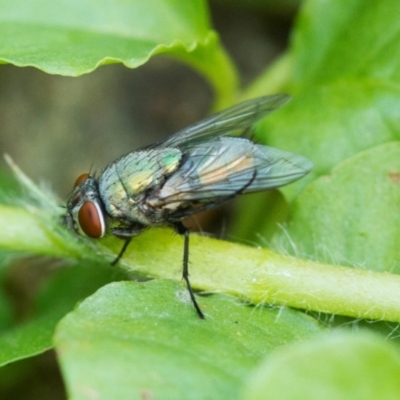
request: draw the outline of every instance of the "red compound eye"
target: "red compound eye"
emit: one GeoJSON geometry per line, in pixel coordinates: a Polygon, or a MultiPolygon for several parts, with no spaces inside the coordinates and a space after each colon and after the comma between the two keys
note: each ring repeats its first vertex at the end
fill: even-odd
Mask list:
{"type": "Polygon", "coordinates": [[[104,236],[105,232],[105,223],[103,214],[98,204],[88,201],[83,204],[79,210],[78,215],[78,221],[81,229],[88,237],[93,238],[100,238],[104,236]]]}
{"type": "Polygon", "coordinates": [[[83,173],[85,174],[81,174],[76,180],[74,186],[74,188],[88,179],[90,175],[87,173],[83,173]]]}

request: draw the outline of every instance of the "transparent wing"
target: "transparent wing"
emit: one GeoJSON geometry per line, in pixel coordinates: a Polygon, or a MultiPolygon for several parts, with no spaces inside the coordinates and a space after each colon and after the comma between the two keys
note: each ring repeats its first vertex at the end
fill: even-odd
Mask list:
{"type": "Polygon", "coordinates": [[[285,104],[290,100],[290,95],[278,94],[276,95],[264,96],[240,103],[225,110],[213,115],[178,132],[163,142],[156,145],[157,148],[174,147],[184,147],[194,142],[200,142],[205,141],[217,136],[227,135],[235,131],[242,131],[250,126],[260,119],[268,115],[285,104]]]}
{"type": "Polygon", "coordinates": [[[188,151],[186,160],[181,166],[166,182],[157,195],[158,201],[158,206],[174,203],[194,202],[211,203],[243,191],[245,193],[260,191],[285,185],[302,177],[312,169],[312,163],[305,157],[270,147],[255,144],[246,138],[222,137],[191,147],[188,151]]]}

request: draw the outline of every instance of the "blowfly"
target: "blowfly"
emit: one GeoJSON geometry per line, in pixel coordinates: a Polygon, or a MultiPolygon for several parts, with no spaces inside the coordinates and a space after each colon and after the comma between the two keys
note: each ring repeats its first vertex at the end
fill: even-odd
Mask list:
{"type": "Polygon", "coordinates": [[[153,226],[169,226],[184,237],[183,262],[183,276],[196,312],[200,318],[205,318],[194,295],[189,278],[189,230],[182,224],[183,219],[193,214],[216,207],[240,194],[256,192],[285,185],[302,177],[312,169],[312,163],[303,156],[254,143],[245,137],[229,136],[249,129],[253,123],[266,116],[286,103],[291,97],[281,94],[253,99],[240,103],[184,129],[162,142],[128,153],[109,165],[98,175],[86,173],[78,177],[73,191],[67,203],[66,224],[78,233],[91,238],[102,238],[107,232],[125,241],[113,264],[119,261],[133,237],[153,226]]]}

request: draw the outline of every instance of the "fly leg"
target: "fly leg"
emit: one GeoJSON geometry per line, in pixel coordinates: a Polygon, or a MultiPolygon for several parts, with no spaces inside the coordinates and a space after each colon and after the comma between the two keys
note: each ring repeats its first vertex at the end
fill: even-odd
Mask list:
{"type": "MultiPolygon", "coordinates": [[[[198,315],[202,319],[206,319],[198,304],[196,300],[190,283],[188,266],[189,264],[189,230],[180,222],[174,222],[173,226],[178,233],[184,236],[184,244],[183,265],[183,269],[182,276],[186,283],[190,296],[190,297],[198,315]]],[[[254,181],[258,172],[255,170],[251,178],[241,189],[234,193],[228,196],[224,197],[213,203],[206,204],[196,209],[196,213],[202,211],[213,208],[224,202],[229,200],[239,194],[245,191],[254,181]]],[[[183,218],[188,215],[193,214],[193,210],[185,210],[189,212],[184,211],[180,213],[178,217],[183,218]]]]}
{"type": "Polygon", "coordinates": [[[112,228],[111,231],[113,235],[121,239],[126,240],[116,258],[112,261],[111,265],[114,266],[118,263],[124,254],[133,237],[141,233],[147,228],[140,224],[133,224],[129,227],[125,228],[112,228]]]}
{"type": "Polygon", "coordinates": [[[189,294],[194,307],[200,319],[206,319],[198,304],[195,297],[189,278],[189,267],[188,269],[189,261],[189,231],[182,223],[178,222],[174,223],[174,227],[178,233],[184,236],[184,246],[183,261],[183,265],[182,276],[186,283],[189,294]]]}
{"type": "Polygon", "coordinates": [[[128,237],[130,238],[125,239],[125,241],[120,251],[117,256],[111,263],[112,266],[115,266],[119,261],[122,257],[126,250],[132,239],[132,237],[128,237]]]}

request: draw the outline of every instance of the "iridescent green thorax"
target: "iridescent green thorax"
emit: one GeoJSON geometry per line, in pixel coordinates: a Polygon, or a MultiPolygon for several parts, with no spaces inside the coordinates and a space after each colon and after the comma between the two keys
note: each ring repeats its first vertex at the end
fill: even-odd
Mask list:
{"type": "Polygon", "coordinates": [[[99,180],[99,193],[105,205],[107,213],[114,218],[127,218],[133,220],[140,220],[138,213],[137,206],[146,196],[148,191],[161,186],[170,175],[176,171],[180,164],[182,154],[179,149],[169,148],[163,149],[153,149],[140,151],[131,153],[125,156],[108,166],[102,173],[99,180]]]}

